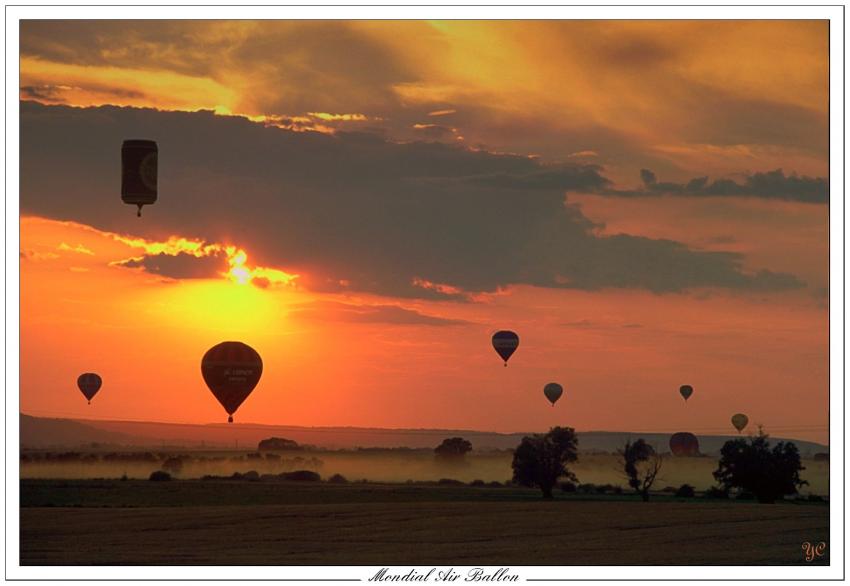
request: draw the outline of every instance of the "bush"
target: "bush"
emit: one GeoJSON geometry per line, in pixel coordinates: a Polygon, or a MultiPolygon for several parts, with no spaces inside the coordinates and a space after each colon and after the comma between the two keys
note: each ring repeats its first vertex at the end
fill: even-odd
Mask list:
{"type": "Polygon", "coordinates": [[[751,492],[741,490],[743,491],[739,491],[736,495],[736,500],[755,500],[755,495],[751,492]]]}
{"type": "Polygon", "coordinates": [[[342,475],[337,473],[337,474],[332,475],[328,480],[329,483],[338,484],[344,484],[348,483],[348,480],[342,475]]]}
{"type": "Polygon", "coordinates": [[[434,449],[435,457],[446,460],[456,460],[463,459],[466,453],[472,450],[472,444],[468,441],[460,437],[446,438],[441,444],[434,449]]]}
{"type": "Polygon", "coordinates": [[[487,486],[491,488],[502,488],[504,485],[497,481],[492,481],[488,483],[487,482],[487,486]]]}
{"type": "Polygon", "coordinates": [[[179,473],[182,469],[183,465],[183,460],[179,457],[169,457],[163,462],[162,467],[163,469],[175,474],[179,473]]]}
{"type": "Polygon", "coordinates": [[[477,480],[473,480],[470,484],[470,486],[477,487],[482,487],[486,486],[484,481],[480,479],[475,479],[477,480]]]}
{"type": "Polygon", "coordinates": [[[688,484],[683,484],[676,490],[675,495],[676,497],[685,498],[692,498],[695,496],[695,492],[694,487],[688,484]]]}
{"type": "Polygon", "coordinates": [[[260,474],[256,471],[252,470],[246,472],[242,474],[242,480],[253,481],[260,481],[260,474]]]}
{"type": "Polygon", "coordinates": [[[577,491],[577,485],[573,482],[569,481],[565,481],[560,483],[560,488],[562,492],[569,493],[573,493],[577,491]]]}
{"type": "Polygon", "coordinates": [[[577,492],[583,493],[587,494],[596,492],[596,485],[592,483],[577,484],[577,492]]]}
{"type": "Polygon", "coordinates": [[[279,476],[285,480],[304,482],[317,482],[321,480],[321,476],[316,472],[308,470],[298,470],[296,471],[283,473],[279,476]]]}
{"type": "Polygon", "coordinates": [[[300,450],[302,449],[297,442],[284,438],[272,437],[260,441],[258,445],[258,451],[289,451],[300,450]]]}
{"type": "Polygon", "coordinates": [[[152,473],[149,477],[149,481],[168,481],[172,480],[172,475],[165,471],[160,470],[152,473]]]}
{"type": "Polygon", "coordinates": [[[462,481],[454,479],[448,478],[442,478],[437,481],[439,485],[462,486],[465,484],[462,481]]]}
{"type": "Polygon", "coordinates": [[[728,491],[723,488],[715,486],[711,486],[705,493],[705,497],[713,499],[728,499],[729,497],[728,491]]]}

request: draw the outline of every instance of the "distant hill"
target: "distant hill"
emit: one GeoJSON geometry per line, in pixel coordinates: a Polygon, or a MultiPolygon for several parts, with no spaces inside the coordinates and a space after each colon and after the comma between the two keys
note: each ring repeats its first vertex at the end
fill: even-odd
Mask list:
{"type": "MultiPolygon", "coordinates": [[[[310,427],[238,423],[230,424],[183,424],[148,422],[53,419],[27,416],[21,414],[21,435],[23,447],[71,447],[97,443],[128,447],[166,446],[255,449],[261,440],[271,437],[281,437],[305,444],[325,448],[381,447],[433,448],[447,437],[460,436],[469,440],[476,449],[513,449],[527,433],[502,433],[467,430],[421,429],[395,429],[348,427],[310,427]]],[[[661,451],[666,451],[670,433],[647,433],[587,431],[578,433],[580,451],[615,452],[629,438],[642,437],[661,451]]],[[[739,436],[698,435],[702,452],[708,454],[717,453],[725,441],[739,436]]],[[[827,447],[817,443],[792,439],[804,457],[810,457],[819,452],[829,452],[827,447]]]]}
{"type": "Polygon", "coordinates": [[[94,443],[114,445],[134,445],[145,440],[120,432],[101,429],[75,420],[41,418],[20,414],[20,434],[21,448],[72,448],[90,445],[94,443]]]}

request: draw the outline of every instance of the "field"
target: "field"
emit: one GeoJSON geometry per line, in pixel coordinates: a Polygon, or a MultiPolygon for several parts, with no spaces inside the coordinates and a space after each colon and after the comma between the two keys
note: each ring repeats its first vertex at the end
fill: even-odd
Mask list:
{"type": "MultiPolygon", "coordinates": [[[[477,479],[487,482],[503,482],[511,477],[511,451],[473,452],[463,462],[452,465],[435,461],[432,449],[422,450],[321,450],[262,455],[247,451],[205,451],[175,450],[144,454],[143,452],[111,454],[107,451],[75,453],[72,458],[58,453],[51,459],[44,458],[50,453],[32,450],[25,452],[21,465],[21,478],[64,478],[68,479],[115,478],[147,479],[150,473],[163,467],[167,459],[175,458],[181,461],[179,472],[170,471],[181,479],[193,479],[208,475],[230,475],[234,472],[256,471],[260,474],[276,474],[297,469],[315,470],[325,479],[338,473],[353,481],[366,480],[371,482],[402,483],[409,481],[435,481],[445,477],[469,483],[477,479]]],[[[667,456],[656,484],[657,488],[674,487],[687,483],[699,490],[704,490],[715,484],[712,473],[717,467],[717,457],[699,457],[677,458],[667,456]]],[[[615,455],[582,453],[571,467],[581,483],[625,485],[621,464],[615,455]]],[[[809,483],[800,489],[802,494],[828,495],[829,463],[804,459],[801,477],[809,483]]]]}
{"type": "MultiPolygon", "coordinates": [[[[151,481],[26,479],[21,481],[21,564],[83,565],[100,564],[156,565],[518,565],[803,564],[801,543],[828,541],[828,506],[823,503],[791,502],[763,506],[749,501],[682,499],[658,494],[647,504],[628,495],[557,493],[554,501],[542,501],[538,491],[510,487],[488,488],[426,484],[399,484],[197,480],[151,481]]],[[[828,563],[828,554],[814,563],[828,563]]]]}

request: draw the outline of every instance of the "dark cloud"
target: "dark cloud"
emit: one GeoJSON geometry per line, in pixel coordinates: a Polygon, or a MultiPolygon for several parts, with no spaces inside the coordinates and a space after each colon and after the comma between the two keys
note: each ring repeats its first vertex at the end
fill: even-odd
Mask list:
{"type": "Polygon", "coordinates": [[[747,289],[784,289],[802,285],[793,275],[744,271],[739,253],[695,251],[678,242],[623,235],[604,237],[579,208],[565,203],[565,192],[602,189],[609,184],[599,166],[547,166],[532,158],[470,150],[454,145],[421,142],[393,143],[371,133],[340,132],[333,136],[268,128],[239,117],[220,117],[208,112],[187,113],[111,107],[80,109],[21,103],[21,213],[82,222],[102,229],[160,239],[176,234],[216,242],[235,243],[247,250],[252,264],[298,272],[301,285],[316,290],[346,289],[403,297],[463,300],[469,292],[491,291],[513,284],[585,289],[638,288],[661,292],[700,287],[747,289]],[[118,154],[122,140],[131,136],[158,140],[160,156],[159,201],[145,211],[141,220],[119,200],[120,171],[118,154]]]}
{"type": "Polygon", "coordinates": [[[423,314],[417,311],[393,305],[357,305],[338,302],[324,301],[298,305],[290,312],[293,317],[304,318],[309,320],[336,321],[364,323],[385,323],[401,325],[415,325],[448,326],[465,325],[471,323],[463,320],[445,318],[423,314]]]}
{"type": "Polygon", "coordinates": [[[640,175],[645,188],[640,191],[608,191],[607,194],[628,196],[664,194],[686,196],[749,196],[770,199],[829,204],[829,186],[826,178],[792,175],[785,175],[782,169],[746,175],[741,183],[731,179],[716,179],[711,182],[707,176],[694,178],[685,183],[659,182],[654,172],[641,168],[640,175]]]}
{"type": "Polygon", "coordinates": [[[68,89],[64,86],[46,84],[34,86],[21,86],[20,91],[22,99],[34,99],[42,102],[57,103],[64,103],[66,99],[61,95],[68,89]]]}
{"type": "Polygon", "coordinates": [[[149,273],[173,279],[198,279],[215,278],[227,271],[226,257],[223,253],[200,257],[181,252],[176,255],[169,255],[163,253],[143,256],[113,263],[116,266],[135,269],[139,268],[149,273]]]}

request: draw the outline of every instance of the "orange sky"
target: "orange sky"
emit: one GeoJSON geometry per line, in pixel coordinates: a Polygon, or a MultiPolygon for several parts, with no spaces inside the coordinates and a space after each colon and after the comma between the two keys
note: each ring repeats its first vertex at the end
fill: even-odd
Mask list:
{"type": "Polygon", "coordinates": [[[826,441],[828,397],[828,208],[821,192],[827,169],[827,25],[819,22],[413,22],[29,21],[21,25],[22,170],[21,177],[21,410],[31,414],[195,422],[223,421],[224,412],[204,386],[198,363],[205,350],[222,340],[239,339],[258,349],[266,365],[261,383],[236,414],[236,421],[290,424],[536,430],[563,423],[580,429],[730,432],[729,416],[741,410],[774,435],[826,441]],[[160,142],[160,200],[138,220],[117,191],[119,139],[134,134],[160,142]],[[505,369],[488,343],[493,331],[507,328],[520,332],[521,346],[505,369]],[[74,386],[76,376],[87,369],[101,373],[105,386],[89,407],[74,386]],[[564,396],[554,409],[543,399],[542,386],[551,380],[564,384],[564,396]],[[686,405],[676,391],[686,382],[696,389],[686,405]],[[707,187],[686,187],[691,179],[705,176],[707,187]],[[733,193],[711,181],[734,180],[733,193]],[[641,181],[641,169],[651,170],[658,180],[641,181]],[[155,110],[115,110],[111,105],[155,110]]]}

